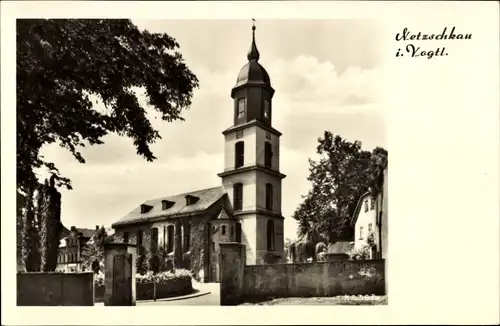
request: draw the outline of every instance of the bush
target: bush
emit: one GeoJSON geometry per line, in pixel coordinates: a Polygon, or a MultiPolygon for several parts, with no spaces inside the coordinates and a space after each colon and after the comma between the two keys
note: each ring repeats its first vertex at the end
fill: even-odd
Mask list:
{"type": "Polygon", "coordinates": [[[137,274],[136,277],[136,281],[138,284],[149,283],[165,283],[173,279],[182,278],[191,278],[192,276],[191,272],[187,270],[183,269],[176,269],[178,270],[161,272],[157,274],[153,274],[152,272],[148,272],[143,275],[137,274]]]}
{"type": "Polygon", "coordinates": [[[371,253],[371,246],[369,245],[365,245],[363,246],[358,248],[354,248],[349,251],[348,254],[350,259],[355,260],[361,260],[370,259],[371,253]]]}

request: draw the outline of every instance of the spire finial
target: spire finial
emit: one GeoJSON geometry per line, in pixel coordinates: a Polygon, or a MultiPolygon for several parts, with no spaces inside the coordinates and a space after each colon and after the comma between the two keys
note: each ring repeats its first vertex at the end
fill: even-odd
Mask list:
{"type": "Polygon", "coordinates": [[[260,57],[260,55],[257,49],[257,47],[255,41],[255,30],[256,28],[255,23],[255,19],[252,18],[252,41],[251,48],[247,56],[247,57],[249,61],[253,60],[258,61],[260,57]]]}

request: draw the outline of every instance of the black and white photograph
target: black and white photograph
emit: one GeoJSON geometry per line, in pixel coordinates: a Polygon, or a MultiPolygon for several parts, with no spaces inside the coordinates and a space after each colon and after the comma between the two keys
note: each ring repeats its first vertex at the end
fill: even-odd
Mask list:
{"type": "MultiPolygon", "coordinates": [[[[28,2],[5,2],[2,10],[2,86],[2,208],[2,252],[12,263],[2,269],[2,286],[7,278],[8,305],[26,325],[51,319],[51,323],[117,324],[284,323],[371,323],[438,322],[471,318],[480,305],[485,312],[478,320],[490,321],[495,308],[494,261],[480,269],[468,254],[498,245],[498,208],[498,150],[498,88],[498,33],[490,29],[497,18],[485,2],[466,2],[467,11],[450,0],[429,13],[430,4],[353,1],[291,2],[144,2],[143,8],[136,2],[45,1],[52,9],[28,2]],[[74,309],[74,314],[44,313],[43,307],[74,309]],[[466,12],[486,15],[483,21],[467,19],[466,12]],[[482,299],[475,297],[481,287],[491,289],[482,299]],[[462,291],[468,281],[476,282],[468,295],[462,291]],[[41,316],[28,312],[38,307],[41,316]],[[466,246],[471,237],[478,242],[466,246]]],[[[498,261],[498,252],[486,254],[498,261]]]]}
{"type": "Polygon", "coordinates": [[[281,21],[248,19],[244,20],[149,20],[17,19],[18,157],[18,305],[162,305],[387,304],[384,258],[387,254],[388,153],[386,147],[384,115],[377,86],[381,68],[377,47],[377,23],[366,20],[281,21]],[[312,32],[318,37],[307,40],[312,32]]]}

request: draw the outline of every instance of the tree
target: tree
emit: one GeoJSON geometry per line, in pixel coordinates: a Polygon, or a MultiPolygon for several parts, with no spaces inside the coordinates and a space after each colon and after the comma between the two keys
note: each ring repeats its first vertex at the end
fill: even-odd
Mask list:
{"type": "Polygon", "coordinates": [[[40,250],[39,245],[40,245],[38,229],[38,221],[36,220],[35,207],[33,198],[34,198],[36,191],[32,185],[28,190],[25,202],[24,214],[22,224],[23,224],[22,235],[22,269],[28,272],[40,271],[40,250]]]}
{"type": "Polygon", "coordinates": [[[17,20],[17,177],[18,189],[27,189],[37,181],[35,170],[43,167],[57,177],[57,186],[65,186],[71,189],[70,180],[61,175],[53,162],[46,161],[39,153],[43,145],[56,143],[69,150],[80,163],[86,162],[79,150],[86,145],[102,144],[104,135],[114,133],[133,139],[137,154],[152,162],[155,158],[149,146],[161,137],[151,124],[143,104],[139,101],[134,89],[143,89],[150,107],[159,112],[163,121],[183,120],[181,112],[190,106],[194,88],[198,88],[198,80],[185,64],[182,55],[178,52],[179,44],[169,35],[141,31],[128,19],[35,19],[17,20]],[[93,98],[105,104],[102,110],[93,105],[93,98]]]}
{"type": "Polygon", "coordinates": [[[41,271],[46,272],[55,271],[57,264],[57,260],[60,236],[62,229],[61,218],[61,195],[57,190],[54,183],[55,175],[50,180],[50,184],[46,179],[44,184],[39,184],[39,203],[37,208],[38,218],[40,222],[40,239],[41,271]]]}
{"type": "Polygon", "coordinates": [[[321,156],[317,161],[309,160],[310,166],[310,174],[308,178],[312,185],[311,189],[293,214],[293,218],[297,220],[299,225],[298,238],[308,237],[307,243],[315,244],[321,241],[328,243],[332,243],[347,235],[351,232],[349,222],[360,196],[370,190],[376,195],[382,188],[383,168],[387,162],[387,151],[377,146],[372,153],[362,150],[360,141],[350,142],[325,130],[324,137],[318,139],[317,153],[321,156]]]}
{"type": "Polygon", "coordinates": [[[103,225],[99,228],[96,228],[92,237],[87,243],[82,253],[82,266],[84,270],[89,271],[91,270],[97,273],[104,270],[104,244],[113,241],[113,237],[109,236],[103,225]]]}

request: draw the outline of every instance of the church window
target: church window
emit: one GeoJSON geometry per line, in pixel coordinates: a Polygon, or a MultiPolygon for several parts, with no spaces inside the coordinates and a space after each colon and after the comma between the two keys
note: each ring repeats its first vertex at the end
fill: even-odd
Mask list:
{"type": "Polygon", "coordinates": [[[269,251],[273,251],[274,249],[274,224],[272,220],[268,220],[267,225],[267,250],[269,251]]]}
{"type": "Polygon", "coordinates": [[[143,235],[141,230],[138,230],[137,233],[137,244],[138,246],[142,245],[143,235]]]}
{"type": "Polygon", "coordinates": [[[265,162],[264,162],[265,167],[270,168],[271,168],[272,156],[273,155],[272,150],[272,146],[270,142],[265,142],[265,162]]]}
{"type": "Polygon", "coordinates": [[[271,119],[270,118],[270,101],[267,99],[265,99],[264,102],[264,118],[267,120],[271,119]]]}
{"type": "Polygon", "coordinates": [[[369,209],[368,204],[368,200],[365,200],[364,203],[365,211],[366,213],[369,209]]]}
{"type": "Polygon", "coordinates": [[[128,232],[124,232],[123,235],[123,241],[124,243],[128,243],[129,241],[129,234],[128,232]]]}
{"type": "Polygon", "coordinates": [[[240,118],[244,117],[245,113],[245,98],[240,98],[238,101],[238,118],[240,118]]]}
{"type": "Polygon", "coordinates": [[[244,142],[242,141],[235,143],[235,168],[238,168],[244,165],[244,142]]]}
{"type": "Polygon", "coordinates": [[[158,247],[158,228],[155,227],[151,229],[151,248],[152,252],[156,252],[156,251],[158,247]]]}
{"type": "Polygon", "coordinates": [[[185,224],[184,229],[184,246],[185,250],[184,251],[186,252],[190,250],[190,237],[191,229],[190,224],[189,222],[185,224]]]}
{"type": "Polygon", "coordinates": [[[174,227],[173,225],[169,225],[167,228],[167,253],[173,252],[174,244],[174,227]]]}
{"type": "Polygon", "coordinates": [[[226,226],[224,225],[222,225],[221,232],[222,235],[225,235],[226,231],[226,226]]]}
{"type": "Polygon", "coordinates": [[[242,224],[238,223],[236,225],[236,231],[235,238],[236,242],[241,243],[241,225],[242,224]]]}
{"type": "Polygon", "coordinates": [[[236,183],[233,188],[234,206],[234,210],[240,210],[242,209],[243,193],[243,185],[240,183],[236,183]]]}
{"type": "Polygon", "coordinates": [[[266,185],[266,209],[269,210],[273,210],[273,188],[272,184],[268,183],[266,185]]]}

